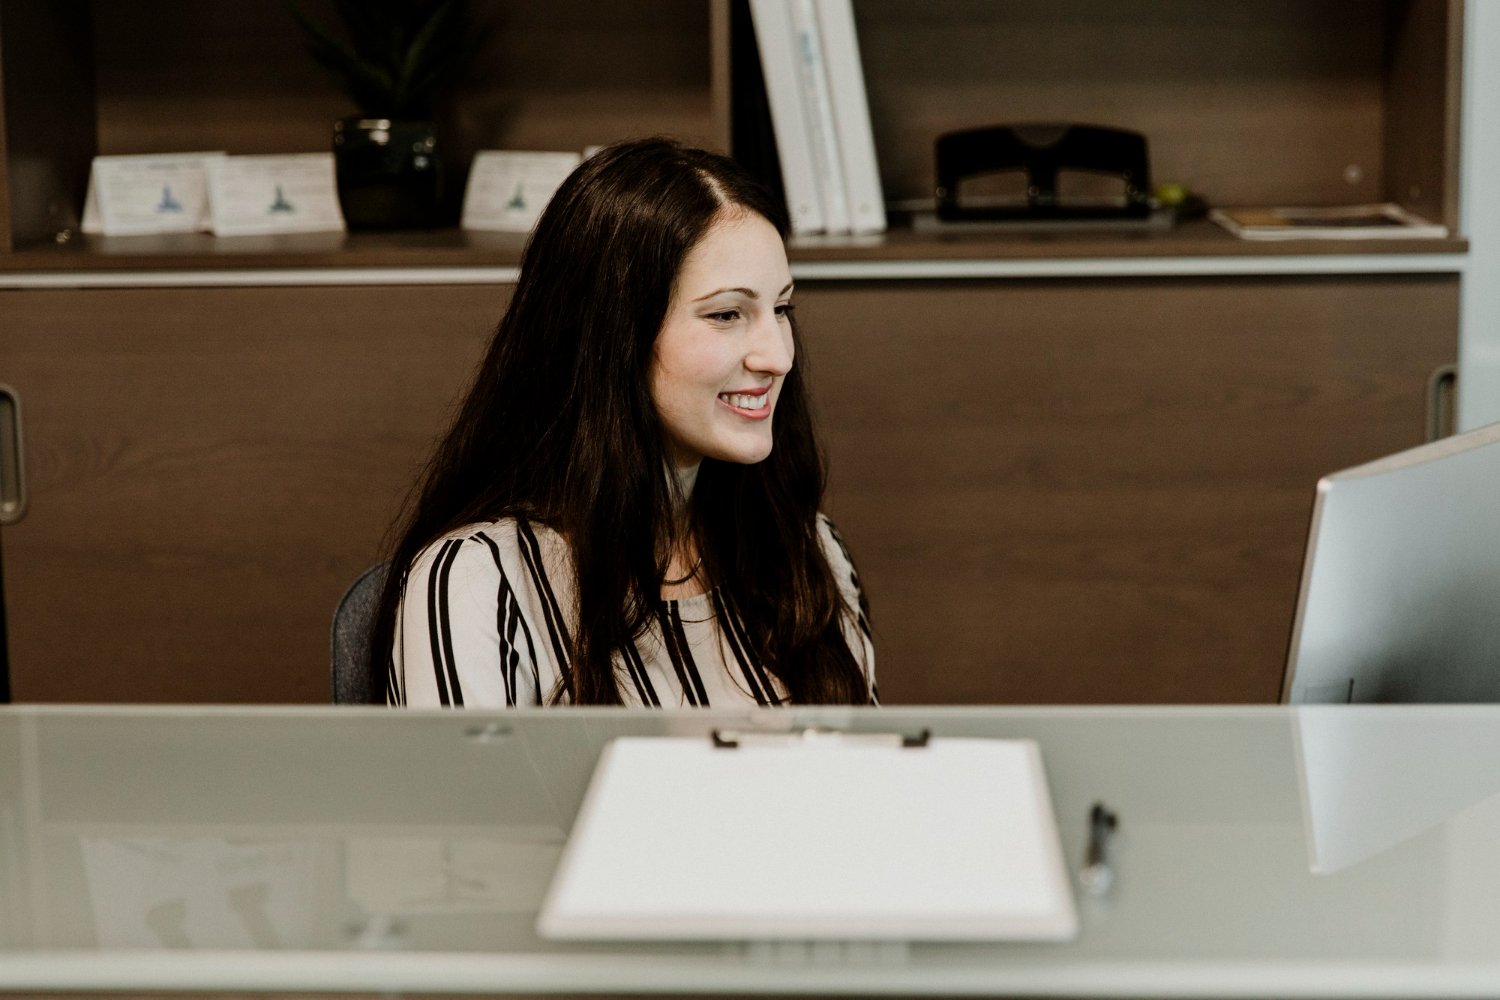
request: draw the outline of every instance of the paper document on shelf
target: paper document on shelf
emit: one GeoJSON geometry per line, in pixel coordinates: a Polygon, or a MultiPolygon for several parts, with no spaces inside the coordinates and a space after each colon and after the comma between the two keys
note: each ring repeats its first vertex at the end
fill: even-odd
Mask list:
{"type": "Polygon", "coordinates": [[[463,229],[528,232],[534,227],[552,197],[563,182],[582,161],[581,154],[568,152],[504,151],[482,151],[475,154],[466,187],[461,223],[463,229]]]}
{"type": "Polygon", "coordinates": [[[209,159],[224,157],[222,152],[96,156],[92,162],[81,227],[85,234],[128,235],[207,231],[211,228],[207,188],[206,164],[209,159]]]}
{"type": "Polygon", "coordinates": [[[624,738],[613,741],[602,754],[537,924],[543,937],[564,939],[1066,940],[1077,934],[1077,920],[1038,747],[1025,740],[935,739],[921,748],[827,738],[723,749],[706,739],[624,738]]]}
{"type": "Polygon", "coordinates": [[[334,159],[331,153],[306,154],[229,156],[207,162],[209,198],[215,235],[234,235],[342,231],[346,228],[336,188],[334,159]]]}
{"type": "Polygon", "coordinates": [[[1448,227],[1433,223],[1393,203],[1324,207],[1290,207],[1215,209],[1209,213],[1209,218],[1233,234],[1247,240],[1337,239],[1442,239],[1449,235],[1448,227]]]}

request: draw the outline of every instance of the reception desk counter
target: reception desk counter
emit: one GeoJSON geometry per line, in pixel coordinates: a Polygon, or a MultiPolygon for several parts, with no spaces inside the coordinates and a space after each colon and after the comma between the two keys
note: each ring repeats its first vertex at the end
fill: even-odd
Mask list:
{"type": "Polygon", "coordinates": [[[1306,708],[930,708],[657,712],[606,710],[431,713],[336,709],[15,708],[0,710],[0,991],[187,990],[191,991],[1120,996],[1143,997],[1490,997],[1500,991],[1500,707],[1338,707],[1306,708]],[[713,728],[784,730],[806,727],[1036,739],[1041,749],[1070,872],[1082,864],[1090,806],[1101,800],[1119,815],[1113,888],[1101,899],[1079,892],[1081,935],[1069,944],[738,943],[646,946],[554,944],[537,938],[534,918],[602,746],[617,735],[708,735],[713,728]]]}

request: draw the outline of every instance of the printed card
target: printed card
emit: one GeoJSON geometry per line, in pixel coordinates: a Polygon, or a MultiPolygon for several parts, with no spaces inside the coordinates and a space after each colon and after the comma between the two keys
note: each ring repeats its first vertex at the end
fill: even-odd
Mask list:
{"type": "Polygon", "coordinates": [[[206,231],[211,228],[207,189],[206,162],[224,157],[223,153],[208,152],[159,155],[123,155],[94,157],[81,227],[84,234],[127,235],[206,231]]]}
{"type": "Polygon", "coordinates": [[[207,172],[213,231],[216,235],[237,235],[342,231],[346,228],[337,194],[334,163],[332,153],[314,154],[227,156],[209,162],[207,172]]]}
{"type": "Polygon", "coordinates": [[[582,160],[581,154],[568,152],[483,151],[476,154],[470,172],[463,205],[462,226],[469,229],[529,232],[534,226],[556,190],[582,160]]]}

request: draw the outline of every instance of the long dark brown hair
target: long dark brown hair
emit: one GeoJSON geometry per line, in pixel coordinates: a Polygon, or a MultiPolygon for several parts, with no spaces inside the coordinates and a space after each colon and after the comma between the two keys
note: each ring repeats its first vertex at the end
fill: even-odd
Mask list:
{"type": "MultiPolygon", "coordinates": [[[[525,249],[514,295],[450,430],[435,451],[393,535],[392,567],[375,622],[371,649],[377,664],[387,664],[406,569],[428,544],[466,525],[511,517],[544,523],[567,537],[573,557],[577,596],[569,665],[549,700],[575,704],[621,704],[614,655],[649,628],[674,545],[690,530],[708,578],[742,620],[754,652],[798,703],[868,703],[872,694],[840,627],[849,614],[820,542],[817,520],[826,477],[805,387],[806,354],[792,325],[796,366],[786,375],[776,405],[771,456],[751,466],[704,458],[685,518],[676,517],[668,443],[649,389],[654,347],[683,261],[721,212],[748,210],[765,218],[786,238],[785,211],[731,159],[662,138],[617,144],[592,156],[565,181],[544,211],[525,249]]],[[[387,670],[374,670],[372,700],[384,701],[387,670]]]]}

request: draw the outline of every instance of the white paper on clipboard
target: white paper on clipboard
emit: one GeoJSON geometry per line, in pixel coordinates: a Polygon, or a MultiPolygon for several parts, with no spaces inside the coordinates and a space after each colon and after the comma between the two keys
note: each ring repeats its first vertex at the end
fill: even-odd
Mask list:
{"type": "Polygon", "coordinates": [[[542,937],[577,940],[1068,940],[1077,935],[1077,918],[1038,747],[1029,740],[933,739],[921,747],[827,737],[721,748],[704,738],[621,738],[605,747],[537,922],[542,937]]]}

